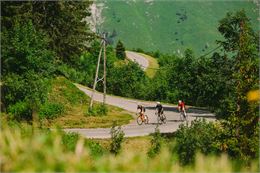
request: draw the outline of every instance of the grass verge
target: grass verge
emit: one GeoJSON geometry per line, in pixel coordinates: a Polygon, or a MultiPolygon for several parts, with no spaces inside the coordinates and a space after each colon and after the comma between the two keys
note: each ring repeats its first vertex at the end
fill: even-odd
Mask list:
{"type": "Polygon", "coordinates": [[[154,58],[148,55],[141,53],[137,53],[139,54],[146,58],[148,60],[149,64],[149,65],[148,67],[145,71],[148,77],[153,78],[155,75],[157,71],[158,68],[159,70],[159,65],[157,59],[154,58]]]}
{"type": "Polygon", "coordinates": [[[185,166],[180,165],[175,155],[170,152],[167,146],[163,147],[160,153],[155,157],[151,158],[146,155],[146,147],[149,148],[149,138],[146,137],[125,139],[123,146],[123,150],[116,156],[110,153],[98,142],[90,140],[86,140],[75,134],[64,134],[59,131],[48,131],[41,129],[32,129],[29,127],[18,128],[5,126],[1,129],[0,136],[0,145],[1,171],[4,172],[65,172],[226,172],[257,172],[259,167],[256,160],[249,165],[238,170],[234,169],[234,165],[227,155],[215,156],[206,156],[201,154],[197,154],[195,163],[193,165],[185,166]]]}
{"type": "MultiPolygon", "coordinates": [[[[33,124],[37,124],[43,128],[52,128],[56,127],[65,128],[102,128],[111,127],[114,122],[118,125],[122,125],[127,124],[133,119],[132,113],[124,110],[120,108],[113,106],[107,105],[107,110],[108,110],[106,115],[97,115],[93,116],[91,115],[87,115],[87,111],[89,107],[90,98],[86,94],[80,90],[70,81],[63,77],[58,77],[53,79],[51,83],[51,89],[48,94],[48,98],[46,102],[40,108],[38,113],[40,120],[33,124]]],[[[9,121],[8,115],[2,113],[1,118],[9,121]]],[[[94,107],[100,103],[94,102],[94,107]]],[[[20,123],[26,123],[25,121],[20,123]]]]}

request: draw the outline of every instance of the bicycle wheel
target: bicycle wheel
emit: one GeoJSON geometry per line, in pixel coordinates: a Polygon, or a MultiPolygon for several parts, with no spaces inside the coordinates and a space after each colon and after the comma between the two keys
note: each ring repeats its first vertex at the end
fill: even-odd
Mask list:
{"type": "Polygon", "coordinates": [[[142,125],[143,122],[140,115],[139,117],[138,115],[137,119],[137,123],[138,125],[142,125]]]}
{"type": "Polygon", "coordinates": [[[184,117],[183,112],[180,112],[180,120],[183,121],[184,121],[184,117]]]}
{"type": "Polygon", "coordinates": [[[161,120],[165,125],[166,121],[166,117],[163,113],[161,116],[161,120]]]}
{"type": "Polygon", "coordinates": [[[148,124],[149,122],[148,116],[146,114],[145,116],[145,124],[148,124]]]}
{"type": "Polygon", "coordinates": [[[187,121],[188,123],[188,117],[187,113],[182,114],[184,115],[186,123],[187,121]]]}

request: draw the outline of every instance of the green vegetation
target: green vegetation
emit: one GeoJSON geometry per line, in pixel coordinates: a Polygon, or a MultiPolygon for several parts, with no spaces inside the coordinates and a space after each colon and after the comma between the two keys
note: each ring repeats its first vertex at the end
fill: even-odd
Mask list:
{"type": "MultiPolygon", "coordinates": [[[[207,123],[203,121],[194,121],[190,126],[184,125],[175,133],[168,136],[161,136],[158,131],[151,137],[130,139],[124,140],[122,131],[112,128],[112,138],[106,148],[93,140],[87,140],[76,134],[72,133],[66,134],[54,127],[69,128],[80,128],[111,127],[115,121],[118,126],[128,123],[132,118],[129,112],[110,106],[106,106],[95,103],[94,109],[89,110],[89,98],[71,82],[77,82],[91,87],[94,75],[100,47],[100,43],[92,37],[87,24],[84,19],[88,14],[89,1],[73,1],[55,2],[45,1],[11,2],[1,2],[2,11],[1,16],[1,75],[1,118],[3,125],[0,134],[0,145],[1,171],[7,172],[20,171],[65,171],[69,172],[90,171],[110,172],[115,171],[169,171],[173,172],[216,171],[234,172],[243,171],[257,171],[260,166],[256,163],[259,153],[258,140],[259,134],[258,99],[248,99],[248,93],[259,90],[259,61],[258,57],[259,47],[258,42],[259,34],[254,31],[254,14],[250,12],[251,21],[243,10],[233,13],[228,13],[218,24],[214,22],[218,19],[204,21],[201,17],[206,14],[204,10],[197,11],[190,15],[201,3],[185,2],[180,2],[173,8],[177,18],[177,26],[182,24],[183,28],[174,27],[165,19],[173,15],[159,16],[165,20],[151,20],[154,24],[157,38],[147,37],[145,33],[140,37],[132,37],[129,32],[135,46],[141,45],[149,47],[145,50],[154,50],[153,41],[170,44],[171,52],[175,49],[174,45],[180,46],[182,52],[174,54],[163,54],[159,51],[147,53],[151,56],[156,58],[160,67],[156,73],[146,72],[149,78],[135,62],[118,63],[124,61],[119,58],[112,46],[107,46],[107,92],[111,94],[128,97],[174,103],[181,98],[189,105],[206,107],[215,112],[219,120],[218,123],[207,123]],[[216,39],[220,49],[213,51],[212,55],[198,57],[195,50],[185,48],[190,46],[186,41],[198,51],[204,46],[204,51],[214,46],[212,38],[216,39]],[[220,35],[207,33],[218,29],[220,35]],[[193,41],[189,39],[189,33],[195,34],[193,41]],[[192,32],[191,28],[199,29],[200,33],[192,32]],[[165,38],[161,33],[174,36],[165,38]],[[204,40],[202,36],[210,37],[204,40]],[[130,147],[137,146],[141,143],[141,147],[130,147]],[[54,130],[47,130],[46,127],[54,130]],[[180,38],[184,40],[175,40],[180,38]]],[[[150,11],[157,11],[152,8],[159,8],[170,14],[172,7],[171,2],[128,2],[119,2],[109,10],[114,10],[113,18],[119,23],[129,22],[133,16],[136,21],[143,20],[139,9],[146,3],[150,11]],[[124,10],[127,3],[135,7],[128,20],[123,20],[115,9],[124,10]]],[[[247,9],[253,7],[251,3],[245,2],[214,2],[208,1],[205,6],[207,11],[213,8],[206,8],[212,5],[216,11],[215,16],[221,17],[226,8],[237,8],[242,6],[247,9]]],[[[140,29],[146,33],[154,33],[144,25],[140,29]]],[[[152,13],[143,11],[148,18],[153,19],[152,13]]],[[[167,52],[170,47],[164,46],[159,50],[167,52]]],[[[98,84],[97,90],[102,90],[102,85],[98,84]]],[[[101,76],[104,71],[100,70],[101,76]]],[[[130,31],[135,31],[129,27],[130,31]]]]}
{"type": "Polygon", "coordinates": [[[122,131],[120,125],[117,129],[115,126],[115,124],[113,124],[113,125],[110,132],[111,134],[111,139],[112,141],[110,145],[110,152],[116,155],[119,154],[119,153],[121,149],[121,145],[123,141],[124,137],[124,132],[122,131]]]}
{"type": "Polygon", "coordinates": [[[46,127],[52,127],[52,128],[56,126],[66,128],[86,128],[107,127],[111,127],[112,123],[116,122],[120,125],[127,124],[132,118],[131,113],[128,112],[116,107],[112,106],[107,106],[105,107],[101,104],[95,103],[90,115],[89,108],[89,103],[90,99],[72,83],[64,77],[58,77],[52,81],[52,87],[48,95],[48,102],[42,106],[39,113],[42,120],[42,125],[46,127]]]}
{"type": "MultiPolygon", "coordinates": [[[[29,1],[23,1],[16,2],[6,1],[1,3],[1,31],[1,53],[2,51],[1,62],[2,66],[1,73],[3,75],[1,83],[1,106],[2,110],[9,112],[14,119],[26,118],[26,120],[31,120],[38,121],[39,118],[37,113],[43,104],[47,105],[46,101],[49,88],[49,83],[53,77],[60,74],[57,67],[62,64],[68,63],[72,66],[75,65],[75,58],[81,54],[82,50],[86,48],[85,43],[92,40],[89,36],[87,23],[81,20],[89,13],[87,9],[91,2],[53,2],[43,1],[39,2],[29,1]],[[57,14],[61,15],[54,15],[53,11],[57,14]],[[24,109],[26,106],[27,110],[24,109]]],[[[57,109],[57,104],[55,108],[47,108],[50,114],[51,109],[57,109]]]]}
{"type": "Polygon", "coordinates": [[[102,116],[107,115],[108,109],[106,108],[108,107],[103,104],[98,104],[100,105],[93,106],[90,110],[90,108],[87,110],[85,115],[88,116],[102,116]]]}
{"type": "Polygon", "coordinates": [[[111,35],[111,39],[114,40],[114,46],[119,38],[125,45],[126,49],[141,48],[147,51],[156,51],[158,50],[164,53],[184,55],[184,52],[187,48],[192,49],[197,56],[204,54],[217,47],[215,40],[223,37],[217,32],[218,21],[222,18],[224,18],[227,12],[245,9],[246,13],[250,18],[254,28],[257,29],[259,21],[257,20],[259,11],[259,7],[251,1],[217,1],[213,0],[201,1],[158,1],[154,0],[144,1],[126,1],[99,1],[105,5],[102,12],[105,21],[100,25],[100,30],[109,31],[111,35]]]}
{"type": "Polygon", "coordinates": [[[151,56],[147,55],[143,53],[138,53],[143,56],[149,61],[149,65],[147,69],[145,71],[147,76],[151,78],[152,78],[154,77],[156,73],[159,68],[159,65],[157,59],[156,59],[151,56]]]}
{"type": "Polygon", "coordinates": [[[227,157],[227,155],[213,156],[205,156],[201,154],[197,154],[194,164],[187,166],[181,166],[177,159],[177,156],[169,151],[168,147],[163,147],[159,153],[153,158],[149,158],[145,150],[140,150],[140,147],[150,147],[146,137],[142,137],[130,139],[126,139],[122,147],[127,146],[126,141],[130,146],[127,150],[123,150],[116,156],[111,153],[98,142],[96,142],[86,139],[84,139],[76,134],[66,134],[56,130],[52,131],[40,129],[36,131],[32,130],[32,128],[23,126],[25,127],[20,128],[14,127],[10,128],[4,127],[1,129],[0,136],[2,140],[0,141],[1,171],[6,172],[20,171],[20,170],[37,172],[46,170],[60,172],[70,171],[77,172],[82,171],[109,172],[113,171],[134,172],[146,171],[153,172],[157,171],[166,172],[211,172],[215,171],[220,172],[257,172],[259,168],[256,161],[251,161],[250,164],[238,167],[236,163],[227,157]]]}
{"type": "Polygon", "coordinates": [[[162,142],[162,138],[159,130],[157,126],[155,129],[155,133],[152,134],[153,139],[152,137],[151,142],[151,147],[148,152],[149,153],[147,153],[149,157],[155,157],[159,152],[160,154],[162,142]]]}
{"type": "Polygon", "coordinates": [[[116,54],[117,58],[124,60],[126,58],[125,49],[125,48],[122,42],[119,40],[116,46],[116,54]]]}

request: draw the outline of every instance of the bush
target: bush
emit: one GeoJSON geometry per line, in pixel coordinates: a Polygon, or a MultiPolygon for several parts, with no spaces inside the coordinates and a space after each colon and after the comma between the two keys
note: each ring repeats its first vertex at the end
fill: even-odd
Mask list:
{"type": "Polygon", "coordinates": [[[124,133],[121,129],[121,127],[118,127],[116,130],[115,124],[114,124],[111,129],[111,139],[112,141],[110,145],[110,152],[116,155],[120,152],[122,142],[123,142],[124,137],[124,133]]]}
{"type": "Polygon", "coordinates": [[[65,76],[67,78],[75,82],[80,83],[84,81],[84,75],[86,74],[81,74],[83,73],[76,70],[72,67],[67,66],[69,65],[63,64],[59,66],[58,65],[57,71],[58,69],[58,72],[65,76]]]}
{"type": "Polygon", "coordinates": [[[151,147],[148,152],[149,153],[147,153],[149,157],[153,157],[160,152],[161,149],[162,139],[160,132],[158,127],[155,128],[155,133],[152,134],[153,137],[151,141],[151,147]]]}
{"type": "Polygon", "coordinates": [[[52,119],[57,117],[63,113],[64,113],[65,109],[64,110],[64,105],[63,105],[60,103],[48,103],[48,102],[41,106],[43,107],[40,108],[39,115],[40,119],[44,119],[44,118],[48,119],[52,119]]]}
{"type": "Polygon", "coordinates": [[[79,138],[79,134],[71,132],[72,133],[63,133],[62,136],[62,143],[65,147],[66,149],[70,151],[74,151],[78,140],[79,138]]]}
{"type": "Polygon", "coordinates": [[[32,110],[30,108],[29,104],[27,102],[23,101],[20,101],[14,104],[15,105],[10,105],[8,108],[7,112],[10,114],[10,118],[14,120],[31,120],[32,118],[32,110]]]}
{"type": "MultiPolygon", "coordinates": [[[[80,137],[78,133],[71,132],[69,133],[62,132],[62,143],[65,147],[65,149],[71,151],[75,151],[76,146],[78,141],[80,137]]],[[[104,151],[104,150],[100,144],[94,141],[90,140],[84,140],[84,146],[90,150],[90,152],[91,156],[95,157],[99,157],[103,155],[104,151]]]]}
{"type": "Polygon", "coordinates": [[[85,114],[87,116],[102,116],[107,115],[108,109],[106,105],[102,104],[97,104],[99,105],[93,105],[93,106],[92,108],[88,108],[88,109],[85,114]]]}
{"type": "Polygon", "coordinates": [[[180,163],[184,165],[191,163],[195,163],[194,162],[196,151],[199,151],[205,154],[213,153],[219,150],[216,146],[216,141],[218,133],[216,128],[215,128],[213,123],[209,122],[209,123],[205,121],[205,119],[202,120],[198,119],[200,120],[195,120],[191,122],[191,126],[181,124],[179,130],[178,129],[175,135],[176,143],[176,144],[174,148],[174,152],[176,151],[179,158],[180,163]]]}
{"type": "Polygon", "coordinates": [[[88,140],[87,141],[86,139],[85,144],[90,150],[90,152],[91,156],[95,157],[99,157],[103,155],[105,151],[103,147],[98,143],[94,141],[88,140]]]}

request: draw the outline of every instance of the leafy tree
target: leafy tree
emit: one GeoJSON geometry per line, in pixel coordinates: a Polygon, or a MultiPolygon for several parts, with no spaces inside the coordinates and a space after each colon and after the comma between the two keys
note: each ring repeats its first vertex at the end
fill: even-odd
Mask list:
{"type": "Polygon", "coordinates": [[[212,122],[208,123],[204,120],[206,119],[200,120],[201,119],[193,121],[192,121],[190,126],[182,124],[178,130],[177,130],[175,135],[176,145],[172,147],[172,152],[176,152],[179,157],[179,159],[180,163],[184,165],[192,163],[194,163],[195,159],[196,152],[199,151],[203,153],[204,154],[216,153],[219,151],[217,142],[218,134],[218,129],[214,127],[214,125],[212,122]]]}
{"type": "Polygon", "coordinates": [[[33,26],[31,20],[26,23],[21,23],[17,21],[14,24],[13,29],[8,30],[4,30],[1,34],[2,34],[2,45],[1,49],[2,53],[1,62],[3,66],[1,70],[3,76],[2,80],[3,84],[1,87],[2,92],[1,99],[5,108],[7,108],[17,102],[26,102],[30,107],[29,111],[33,113],[38,109],[40,104],[44,102],[46,98],[48,88],[48,84],[47,79],[53,74],[54,70],[54,63],[53,59],[54,55],[51,51],[47,50],[47,42],[42,34],[37,32],[33,26]]]}
{"type": "Polygon", "coordinates": [[[129,62],[128,64],[124,64],[120,66],[113,67],[112,69],[108,71],[107,82],[108,93],[114,93],[121,96],[132,97],[140,98],[144,97],[142,88],[145,84],[147,78],[146,78],[145,74],[142,70],[137,64],[133,62],[129,62]]]}
{"type": "Polygon", "coordinates": [[[81,52],[87,49],[88,42],[93,39],[93,33],[90,32],[87,21],[86,22],[85,18],[90,15],[89,8],[88,8],[91,3],[90,1],[84,1],[86,0],[82,1],[21,1],[17,2],[13,1],[7,1],[1,2],[2,9],[1,16],[1,20],[2,24],[1,27],[2,31],[5,29],[9,29],[13,27],[16,19],[20,22],[31,20],[34,26],[38,32],[44,32],[49,40],[48,48],[56,53],[59,58],[58,59],[70,64],[74,64],[77,59],[80,56],[81,52]]]}
{"type": "Polygon", "coordinates": [[[120,59],[124,60],[126,58],[125,49],[125,48],[122,42],[119,40],[116,46],[116,56],[120,59]]]}
{"type": "Polygon", "coordinates": [[[256,157],[259,149],[256,143],[256,146],[252,146],[251,144],[254,139],[258,137],[259,126],[258,107],[257,103],[249,102],[247,99],[247,93],[251,90],[258,88],[258,76],[259,72],[258,61],[258,51],[259,49],[256,36],[250,24],[250,21],[247,17],[244,11],[239,11],[234,14],[228,13],[226,17],[220,21],[219,30],[226,40],[222,41],[219,41],[226,51],[232,52],[234,55],[234,70],[233,74],[234,84],[234,92],[235,96],[233,106],[232,117],[228,120],[232,122],[235,132],[230,139],[236,141],[236,146],[240,149],[236,154],[245,159],[249,156],[256,157]]]}

